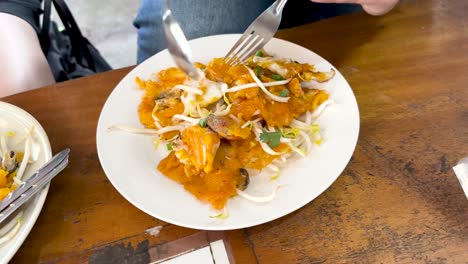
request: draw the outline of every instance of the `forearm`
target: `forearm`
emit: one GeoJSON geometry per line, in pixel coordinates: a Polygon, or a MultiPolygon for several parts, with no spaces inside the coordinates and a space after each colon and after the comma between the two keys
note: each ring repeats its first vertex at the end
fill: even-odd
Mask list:
{"type": "Polygon", "coordinates": [[[2,97],[36,88],[54,83],[54,79],[45,57],[41,49],[37,34],[33,27],[28,23],[22,19],[12,15],[4,13],[0,13],[0,39],[2,39],[2,43],[0,46],[0,97],[2,97]]]}

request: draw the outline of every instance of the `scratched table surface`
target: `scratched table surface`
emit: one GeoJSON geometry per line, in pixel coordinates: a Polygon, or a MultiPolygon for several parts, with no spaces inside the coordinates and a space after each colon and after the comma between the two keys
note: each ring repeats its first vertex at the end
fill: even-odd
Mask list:
{"type": "Polygon", "coordinates": [[[14,258],[12,263],[144,263],[160,259],[183,248],[199,246],[218,239],[223,239],[232,262],[247,263],[468,263],[468,203],[451,168],[463,157],[468,155],[468,1],[406,1],[385,17],[373,17],[362,13],[343,16],[279,32],[277,36],[308,48],[323,56],[338,68],[353,87],[360,108],[361,130],[357,147],[350,163],[335,183],[317,199],[293,213],[274,221],[248,229],[223,232],[207,232],[174,226],[147,215],[125,200],[114,188],[104,174],[97,157],[95,135],[98,116],[107,97],[118,82],[131,68],[126,68],[51,86],[9,97],[3,100],[23,108],[35,116],[48,133],[54,153],[68,146],[72,151],[69,167],[53,181],[44,207],[33,229],[14,258]]]}

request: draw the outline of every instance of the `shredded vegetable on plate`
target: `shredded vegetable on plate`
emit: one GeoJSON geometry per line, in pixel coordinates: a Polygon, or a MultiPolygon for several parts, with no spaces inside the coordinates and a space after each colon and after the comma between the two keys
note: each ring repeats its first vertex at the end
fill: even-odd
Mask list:
{"type": "MultiPolygon", "coordinates": [[[[6,197],[20,185],[24,182],[22,181],[27,165],[35,161],[32,158],[32,146],[33,142],[32,133],[34,128],[33,127],[27,131],[23,137],[19,137],[15,131],[6,131],[1,133],[0,138],[0,201],[6,197]]],[[[0,237],[0,244],[10,241],[18,232],[23,221],[23,213],[22,211],[17,214],[15,225],[4,235],[0,237]]]]}
{"type": "MultiPolygon", "coordinates": [[[[158,169],[161,173],[182,185],[198,199],[209,204],[216,210],[225,210],[227,201],[235,195],[256,203],[263,203],[273,201],[280,187],[268,188],[274,190],[267,196],[256,196],[249,193],[250,176],[248,170],[271,172],[269,179],[273,181],[279,178],[281,169],[295,156],[306,157],[311,150],[323,140],[317,120],[324,110],[334,102],[326,91],[312,88],[314,82],[327,82],[333,78],[335,71],[323,72],[317,71],[313,65],[275,57],[262,50],[258,52],[243,65],[231,66],[218,57],[205,65],[197,63],[203,78],[199,81],[192,80],[179,69],[171,68],[160,71],[154,80],[142,80],[137,78],[136,82],[145,93],[138,109],[138,115],[145,128],[135,128],[124,126],[111,126],[111,130],[121,130],[155,137],[157,142],[164,142],[169,153],[158,165],[158,169]]],[[[228,215],[225,211],[211,218],[225,219],[228,215]]]]}

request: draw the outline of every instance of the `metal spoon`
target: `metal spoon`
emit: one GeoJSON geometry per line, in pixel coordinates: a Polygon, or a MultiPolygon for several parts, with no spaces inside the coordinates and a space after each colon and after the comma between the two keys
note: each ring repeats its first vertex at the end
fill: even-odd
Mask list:
{"type": "Polygon", "coordinates": [[[193,64],[191,59],[192,55],[191,49],[187,40],[183,32],[178,23],[173,16],[171,11],[169,7],[169,0],[165,0],[164,3],[163,23],[163,27],[167,43],[168,49],[178,67],[184,71],[189,77],[195,80],[199,80],[201,77],[197,68],[193,64]]]}

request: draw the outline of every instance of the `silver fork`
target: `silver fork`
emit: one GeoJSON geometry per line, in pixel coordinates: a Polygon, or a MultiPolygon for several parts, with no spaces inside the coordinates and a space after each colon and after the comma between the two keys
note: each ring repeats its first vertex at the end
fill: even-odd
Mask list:
{"type": "Polygon", "coordinates": [[[169,0],[165,0],[164,3],[163,23],[163,27],[168,48],[169,51],[178,67],[180,68],[194,80],[199,80],[201,77],[197,68],[193,65],[191,57],[192,57],[192,52],[189,44],[183,32],[178,23],[172,15],[169,5],[169,0]]]}
{"type": "Polygon", "coordinates": [[[288,0],[277,0],[258,17],[254,20],[236,43],[227,54],[224,59],[227,64],[235,65],[243,62],[257,51],[265,46],[268,41],[272,38],[279,28],[282,16],[282,11],[287,1],[288,0]]]}

